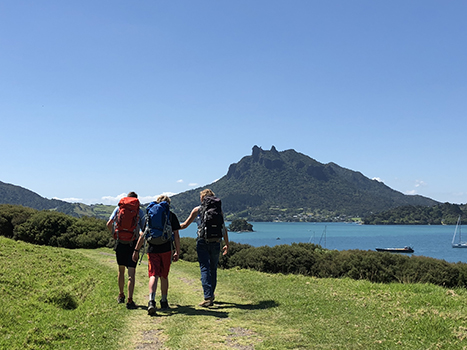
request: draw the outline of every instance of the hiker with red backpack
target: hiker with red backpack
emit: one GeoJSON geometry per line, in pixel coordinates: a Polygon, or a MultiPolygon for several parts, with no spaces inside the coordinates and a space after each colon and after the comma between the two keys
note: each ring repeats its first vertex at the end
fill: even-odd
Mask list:
{"type": "Polygon", "coordinates": [[[140,250],[143,244],[147,244],[149,287],[148,315],[152,316],[156,315],[156,306],[155,297],[159,277],[161,282],[161,297],[160,302],[161,310],[165,310],[169,309],[167,298],[169,283],[168,278],[171,262],[179,260],[180,250],[180,238],[179,233],[180,225],[177,217],[170,209],[170,199],[167,195],[162,195],[157,198],[156,202],[151,202],[146,209],[146,227],[144,232],[140,236],[133,254],[133,261],[137,263],[140,250]],[[175,251],[172,249],[175,244],[175,251]]]}
{"type": "Polygon", "coordinates": [[[124,288],[125,282],[125,269],[128,269],[128,281],[127,285],[128,297],[126,305],[127,309],[135,309],[137,304],[133,301],[133,297],[135,282],[135,275],[136,263],[132,258],[140,231],[144,230],[145,220],[144,212],[140,208],[140,204],[136,192],[130,192],[127,196],[121,199],[111,215],[107,223],[107,227],[112,233],[116,243],[115,248],[118,267],[118,278],[119,294],[117,298],[119,304],[125,302],[124,288]]]}
{"type": "Polygon", "coordinates": [[[220,253],[220,245],[223,238],[225,243],[222,249],[223,255],[227,254],[229,247],[228,233],[224,223],[221,201],[211,189],[206,189],[200,192],[200,197],[201,205],[194,208],[185,222],[180,225],[180,229],[185,229],[196,219],[198,226],[196,247],[201,274],[201,279],[204,295],[204,301],[198,305],[204,307],[212,306],[215,298],[214,294],[217,283],[217,269],[220,253]]]}

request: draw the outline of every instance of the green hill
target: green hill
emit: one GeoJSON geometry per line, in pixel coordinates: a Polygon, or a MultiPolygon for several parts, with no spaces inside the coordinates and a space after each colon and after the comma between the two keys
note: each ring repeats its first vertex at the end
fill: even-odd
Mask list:
{"type": "Polygon", "coordinates": [[[22,205],[23,206],[39,210],[52,210],[64,213],[76,217],[91,216],[103,219],[107,219],[110,215],[114,208],[115,207],[101,204],[91,205],[90,206],[82,203],[70,203],[65,201],[54,199],[48,199],[43,197],[32,191],[22,187],[6,183],[0,181],[0,204],[22,205]]]}
{"type": "Polygon", "coordinates": [[[225,213],[229,219],[241,217],[253,221],[300,221],[346,220],[351,217],[363,217],[375,212],[379,212],[406,205],[432,206],[439,203],[427,197],[405,195],[392,189],[381,182],[367,178],[361,173],[344,168],[334,163],[323,164],[294,150],[278,152],[274,146],[268,151],[254,145],[251,155],[243,157],[238,163],[231,164],[226,175],[214,183],[173,196],[172,202],[177,213],[184,219],[199,201],[199,191],[204,188],[210,188],[222,199],[225,213]]]}

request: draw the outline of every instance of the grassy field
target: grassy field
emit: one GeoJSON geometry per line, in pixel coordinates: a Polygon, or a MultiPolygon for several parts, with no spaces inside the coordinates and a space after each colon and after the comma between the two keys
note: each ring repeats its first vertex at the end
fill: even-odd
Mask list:
{"type": "Polygon", "coordinates": [[[463,289],[450,290],[432,285],[373,284],[366,281],[319,279],[296,275],[273,275],[243,270],[220,270],[215,306],[206,310],[197,306],[202,298],[198,264],[181,261],[173,264],[170,277],[169,302],[172,308],[153,317],[147,316],[147,265],[138,266],[135,301],[140,307],[136,310],[127,310],[124,305],[117,305],[116,265],[112,249],[86,250],[68,250],[27,244],[0,237],[0,349],[285,349],[467,349],[467,292],[463,289]]]}

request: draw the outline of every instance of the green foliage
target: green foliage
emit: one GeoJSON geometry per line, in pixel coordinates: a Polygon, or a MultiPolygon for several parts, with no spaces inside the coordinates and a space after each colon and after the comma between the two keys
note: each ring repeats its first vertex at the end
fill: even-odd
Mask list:
{"type": "Polygon", "coordinates": [[[219,266],[226,269],[235,267],[236,265],[235,263],[231,261],[231,258],[236,256],[237,253],[241,251],[246,250],[249,248],[254,248],[250,245],[248,244],[241,244],[236,242],[230,241],[229,244],[229,250],[227,255],[225,255],[225,256],[221,254],[219,261],[219,266]]]}
{"type": "Polygon", "coordinates": [[[7,237],[13,237],[14,232],[14,227],[22,224],[28,220],[37,210],[21,206],[15,205],[0,205],[0,235],[7,237]]]}
{"type": "Polygon", "coordinates": [[[187,237],[181,237],[180,240],[180,258],[187,261],[193,262],[198,261],[196,249],[196,239],[187,237]]]}
{"type": "Polygon", "coordinates": [[[31,216],[25,223],[15,227],[13,239],[20,240],[35,244],[43,245],[58,246],[57,238],[66,233],[67,229],[72,225],[75,219],[62,213],[41,211],[31,216]]]}
{"type": "Polygon", "coordinates": [[[430,207],[422,206],[405,206],[399,207],[380,213],[371,215],[363,219],[364,224],[389,225],[412,225],[416,224],[427,225],[439,225],[441,224],[452,225],[456,224],[459,215],[467,217],[467,209],[465,205],[461,205],[446,203],[430,207]]]}
{"type": "Polygon", "coordinates": [[[75,220],[71,226],[67,230],[58,240],[58,246],[72,248],[84,248],[91,249],[105,246],[109,247],[113,246],[113,240],[107,228],[104,220],[99,219],[92,217],[82,217],[82,218],[75,220]]]}
{"type": "Polygon", "coordinates": [[[253,225],[249,223],[244,219],[236,219],[232,221],[228,228],[228,230],[234,232],[238,232],[253,231],[253,225]]]}
{"type": "Polygon", "coordinates": [[[109,247],[113,246],[113,240],[107,228],[105,220],[85,216],[80,218],[76,218],[56,211],[38,211],[33,209],[20,206],[8,205],[0,205],[0,235],[35,244],[69,248],[88,248],[109,247]]]}
{"type": "MultiPolygon", "coordinates": [[[[228,256],[221,256],[219,266],[226,269],[238,267],[268,273],[298,274],[323,278],[349,278],[357,280],[366,280],[376,283],[429,283],[445,287],[467,287],[467,263],[449,263],[443,260],[419,256],[410,256],[372,251],[352,250],[339,251],[323,249],[320,245],[305,243],[295,243],[288,245],[253,247],[249,245],[231,242],[228,256]]],[[[196,241],[192,238],[182,238],[181,245],[181,258],[188,261],[197,261],[196,248],[196,241]]]]}

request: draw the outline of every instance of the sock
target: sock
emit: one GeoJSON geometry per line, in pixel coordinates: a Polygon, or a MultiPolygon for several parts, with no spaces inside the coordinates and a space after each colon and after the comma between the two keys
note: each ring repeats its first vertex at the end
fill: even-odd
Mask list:
{"type": "Polygon", "coordinates": [[[167,295],[162,295],[161,298],[162,303],[163,302],[167,301],[167,295]]]}
{"type": "Polygon", "coordinates": [[[152,293],[150,293],[149,296],[149,301],[154,301],[155,299],[155,294],[157,293],[154,292],[152,293]]]}

